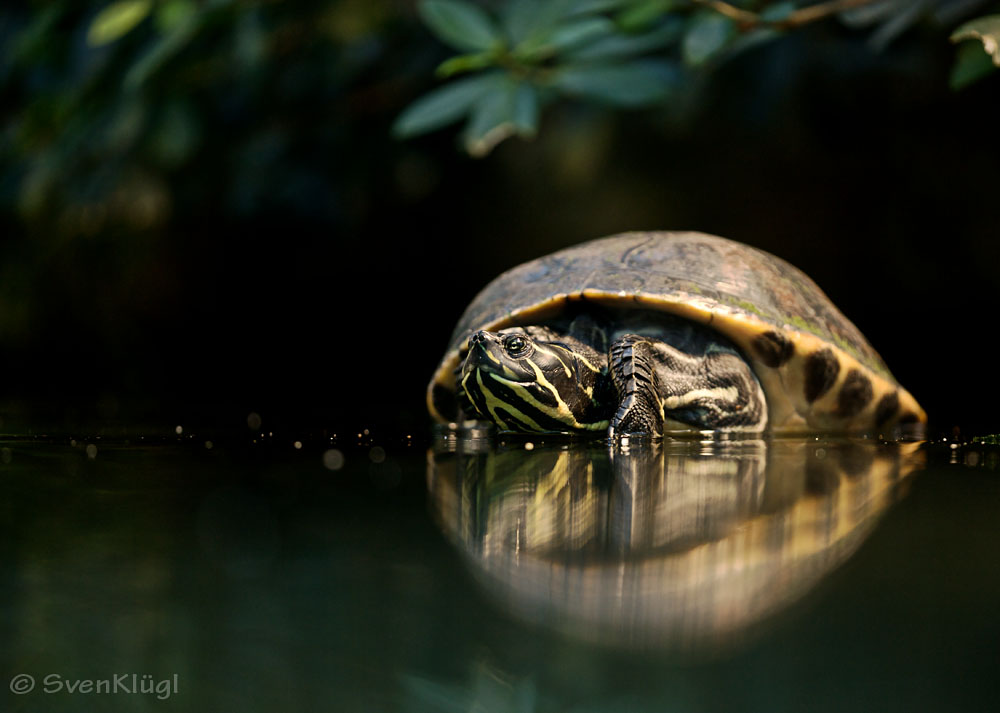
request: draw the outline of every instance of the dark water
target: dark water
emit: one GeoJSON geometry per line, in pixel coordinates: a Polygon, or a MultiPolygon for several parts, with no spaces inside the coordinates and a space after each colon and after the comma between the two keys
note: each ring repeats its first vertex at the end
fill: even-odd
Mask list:
{"type": "Polygon", "coordinates": [[[595,445],[438,438],[337,442],[316,438],[218,442],[207,448],[202,438],[169,441],[7,440],[0,451],[0,674],[0,710],[425,711],[995,711],[1000,694],[1000,456],[995,448],[809,439],[762,442],[639,444],[612,452],[595,445]]]}

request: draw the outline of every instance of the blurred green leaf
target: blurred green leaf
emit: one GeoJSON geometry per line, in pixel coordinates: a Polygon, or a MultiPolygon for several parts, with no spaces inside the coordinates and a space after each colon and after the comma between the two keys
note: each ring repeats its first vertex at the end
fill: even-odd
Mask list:
{"type": "Polygon", "coordinates": [[[432,710],[444,713],[466,713],[473,708],[469,692],[462,687],[444,684],[414,675],[402,675],[402,684],[407,694],[408,699],[415,702],[411,709],[418,710],[432,710]]]}
{"type": "Polygon", "coordinates": [[[736,28],[732,19],[716,13],[706,13],[697,16],[692,20],[682,42],[682,54],[686,63],[692,66],[699,66],[721,51],[736,34],[736,28]]]}
{"type": "Polygon", "coordinates": [[[952,42],[959,42],[970,39],[976,39],[980,41],[985,52],[991,56],[994,65],[1000,66],[1000,15],[990,15],[975,19],[962,25],[954,31],[950,38],[952,42]]]}
{"type": "Polygon", "coordinates": [[[48,197],[53,187],[59,180],[63,173],[59,158],[54,151],[40,151],[33,156],[34,160],[25,167],[25,175],[18,188],[17,203],[18,212],[25,216],[33,216],[41,214],[48,204],[48,197]]]}
{"type": "Polygon", "coordinates": [[[640,31],[647,28],[651,25],[671,8],[674,3],[673,0],[640,0],[625,7],[616,17],[619,27],[628,32],[640,31]]]}
{"type": "Polygon", "coordinates": [[[108,121],[104,143],[105,149],[111,153],[121,154],[131,148],[139,141],[147,121],[147,108],[144,103],[126,95],[118,104],[117,109],[108,121]]]}
{"type": "Polygon", "coordinates": [[[116,41],[134,28],[148,16],[152,8],[152,0],[122,0],[110,4],[97,13],[88,30],[87,41],[90,46],[96,47],[116,41]]]}
{"type": "Polygon", "coordinates": [[[421,97],[411,104],[397,119],[393,126],[392,131],[397,138],[404,138],[428,132],[458,120],[465,116],[479,99],[495,87],[499,73],[491,73],[461,79],[442,86],[421,97]]]}
{"type": "Polygon", "coordinates": [[[539,94],[536,87],[526,82],[520,82],[517,87],[514,98],[513,122],[515,129],[520,136],[527,137],[533,137],[537,132],[539,120],[540,106],[539,94]]]}
{"type": "Polygon", "coordinates": [[[31,60],[33,56],[42,52],[51,43],[51,34],[56,24],[60,19],[65,9],[58,5],[52,4],[42,8],[34,15],[23,29],[14,37],[14,41],[8,46],[4,47],[8,60],[14,63],[31,60]]]}
{"type": "Polygon", "coordinates": [[[571,13],[576,15],[611,11],[632,4],[636,0],[575,0],[572,5],[571,13]]]}
{"type": "Polygon", "coordinates": [[[763,9],[760,13],[760,21],[767,23],[779,23],[788,19],[797,8],[797,4],[793,1],[789,0],[784,2],[778,2],[763,9]]]}
{"type": "Polygon", "coordinates": [[[446,78],[458,74],[481,69],[488,67],[494,64],[495,60],[493,53],[484,52],[480,53],[466,54],[453,57],[441,63],[437,68],[435,72],[440,78],[446,78]]]}
{"type": "Polygon", "coordinates": [[[619,106],[634,107],[651,104],[665,99],[674,87],[677,79],[676,67],[672,63],[661,60],[640,60],[624,64],[572,66],[560,70],[550,85],[564,94],[580,96],[619,106]]]}
{"type": "Polygon", "coordinates": [[[455,48],[464,51],[481,51],[494,49],[503,43],[503,37],[496,25],[486,12],[477,6],[461,0],[426,0],[419,5],[420,16],[431,30],[443,41],[455,48]]]}
{"type": "Polygon", "coordinates": [[[242,71],[250,71],[260,68],[266,59],[267,49],[267,41],[258,9],[253,8],[241,15],[235,26],[235,35],[234,54],[237,62],[242,71]]]}
{"type": "Polygon", "coordinates": [[[537,132],[539,112],[539,95],[536,87],[527,82],[499,74],[491,76],[490,88],[476,101],[471,110],[470,119],[464,134],[465,147],[469,154],[476,157],[484,157],[498,144],[515,133],[526,138],[533,137],[537,132]]]}
{"type": "Polygon", "coordinates": [[[510,0],[501,9],[501,20],[511,45],[516,46],[524,42],[530,47],[536,45],[537,38],[546,34],[560,21],[570,14],[578,3],[571,0],[548,0],[544,2],[537,0],[510,0]]]}
{"type": "Polygon", "coordinates": [[[589,44],[595,40],[611,35],[615,30],[614,22],[604,17],[598,16],[572,20],[556,28],[546,44],[557,52],[573,49],[578,46],[589,44]]]}
{"type": "Polygon", "coordinates": [[[470,155],[477,157],[485,156],[499,143],[516,132],[515,117],[515,109],[518,84],[514,79],[496,73],[490,79],[490,85],[486,92],[477,99],[471,110],[470,119],[465,132],[465,146],[470,155]]]}
{"type": "Polygon", "coordinates": [[[512,0],[503,6],[500,17],[502,25],[511,44],[515,46],[527,37],[528,33],[536,26],[538,10],[546,5],[532,0],[512,0]]]}
{"type": "Polygon", "coordinates": [[[565,54],[566,60],[577,61],[602,61],[631,58],[648,52],[665,48],[678,40],[684,30],[684,21],[677,17],[668,17],[657,27],[645,33],[633,35],[617,34],[599,38],[584,45],[570,49],[565,54]]]}
{"type": "Polygon", "coordinates": [[[956,59],[949,76],[949,84],[951,88],[956,90],[964,88],[993,73],[997,69],[990,56],[984,52],[980,46],[973,44],[963,44],[958,49],[956,59]]]}
{"type": "Polygon", "coordinates": [[[172,57],[186,46],[198,31],[200,14],[186,16],[171,28],[169,32],[162,37],[137,61],[131,66],[124,79],[123,85],[128,90],[135,90],[142,86],[149,78],[172,57]]]}
{"type": "Polygon", "coordinates": [[[157,3],[154,19],[158,30],[165,33],[191,18],[198,10],[197,4],[192,0],[168,0],[157,3]]]}
{"type": "Polygon", "coordinates": [[[516,48],[515,56],[524,61],[533,62],[559,54],[579,46],[585,46],[602,37],[609,36],[615,32],[615,24],[608,18],[598,16],[573,19],[543,31],[535,32],[516,48]]]}

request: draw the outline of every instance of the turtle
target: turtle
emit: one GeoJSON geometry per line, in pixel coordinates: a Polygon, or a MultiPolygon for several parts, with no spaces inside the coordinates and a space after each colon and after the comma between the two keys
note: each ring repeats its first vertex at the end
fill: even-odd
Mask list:
{"type": "Polygon", "coordinates": [[[427,407],[435,421],[486,420],[502,431],[660,437],[694,432],[796,434],[825,432],[883,434],[922,431],[927,415],[910,393],[900,386],[874,348],[807,275],[781,258],[739,242],[702,232],[628,232],[585,242],[514,267],[494,279],[471,301],[455,328],[448,347],[427,388],[427,407]]]}

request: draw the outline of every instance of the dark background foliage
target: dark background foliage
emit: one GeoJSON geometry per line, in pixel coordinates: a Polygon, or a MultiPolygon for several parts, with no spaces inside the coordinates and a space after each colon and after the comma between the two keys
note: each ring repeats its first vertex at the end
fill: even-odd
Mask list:
{"type": "Polygon", "coordinates": [[[955,50],[941,26],[920,22],[877,52],[869,33],[832,19],[806,26],[719,63],[690,71],[670,101],[636,112],[571,102],[548,105],[535,140],[508,139],[482,160],[467,157],[451,129],[404,141],[391,138],[392,123],[412,100],[437,85],[433,69],[451,54],[420,23],[410,2],[355,2],[214,3],[193,30],[160,13],[113,43],[93,47],[86,37],[101,3],[45,3],[0,11],[0,115],[3,145],[0,161],[0,346],[8,420],[99,423],[242,423],[252,410],[273,424],[425,431],[423,389],[466,302],[493,276],[517,263],[583,240],[631,229],[697,229],[741,240],[777,254],[808,272],[870,339],[899,378],[928,409],[935,432],[996,430],[1000,425],[992,340],[997,309],[996,136],[1000,80],[994,75],[957,92],[948,87],[955,50]]]}

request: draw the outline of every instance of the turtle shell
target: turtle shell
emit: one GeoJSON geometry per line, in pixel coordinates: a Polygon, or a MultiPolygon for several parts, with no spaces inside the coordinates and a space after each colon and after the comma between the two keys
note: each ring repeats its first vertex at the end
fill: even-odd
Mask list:
{"type": "Polygon", "coordinates": [[[760,380],[768,401],[769,429],[775,433],[886,430],[896,425],[925,423],[926,414],[913,397],[896,382],[878,353],[808,276],[787,262],[758,249],[720,237],[694,232],[633,232],[590,241],[517,266],[496,278],[475,297],[457,324],[446,353],[428,388],[428,407],[433,418],[444,423],[455,418],[455,373],[462,349],[473,332],[537,324],[557,317],[568,305],[582,302],[611,307],[661,311],[717,329],[743,352],[760,380]]]}

